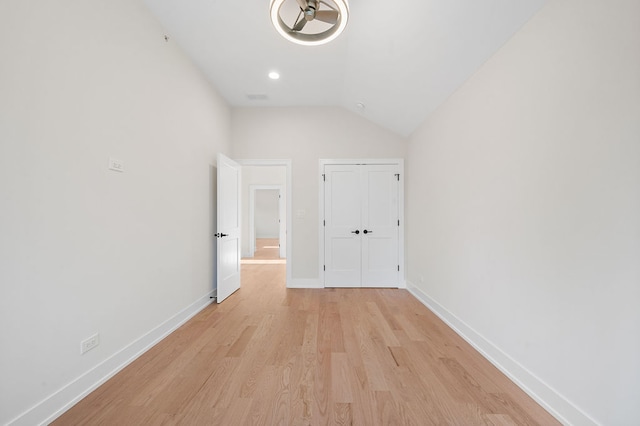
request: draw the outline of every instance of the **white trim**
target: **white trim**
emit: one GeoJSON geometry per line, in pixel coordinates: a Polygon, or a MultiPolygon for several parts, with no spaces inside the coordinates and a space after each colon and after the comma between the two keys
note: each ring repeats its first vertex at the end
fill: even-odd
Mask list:
{"type": "Polygon", "coordinates": [[[317,289],[324,288],[323,282],[317,279],[313,279],[297,278],[298,279],[293,279],[288,288],[312,288],[317,289]]]}
{"type": "Polygon", "coordinates": [[[89,394],[170,334],[210,304],[215,292],[211,291],[200,298],[187,307],[94,367],[9,422],[7,426],[30,425],[45,425],[52,422],[89,394]]]}
{"type": "Polygon", "coordinates": [[[283,259],[287,259],[287,251],[286,253],[287,245],[286,239],[287,233],[286,210],[286,202],[287,196],[286,192],[281,187],[279,191],[278,209],[279,213],[279,233],[278,237],[279,241],[279,258],[283,259]]]}
{"type": "Polygon", "coordinates": [[[504,352],[498,347],[420,289],[410,282],[406,282],[408,291],[451,328],[512,381],[563,424],[589,426],[598,426],[597,422],[542,380],[504,352]]]}
{"type": "Polygon", "coordinates": [[[406,288],[405,273],[405,222],[404,167],[404,159],[398,158],[388,158],[370,159],[320,159],[319,164],[318,219],[318,237],[319,247],[318,260],[319,280],[324,288],[325,277],[324,270],[324,227],[323,223],[324,217],[324,182],[322,177],[325,165],[364,165],[368,164],[377,165],[397,165],[400,174],[398,199],[400,223],[398,239],[398,260],[400,267],[398,282],[398,288],[406,288]]]}
{"type": "Polygon", "coordinates": [[[255,233],[255,193],[259,190],[277,190],[279,196],[278,207],[279,229],[279,235],[278,237],[280,244],[279,257],[286,257],[286,242],[286,241],[280,241],[284,234],[286,240],[286,219],[283,221],[284,210],[282,206],[283,195],[286,201],[286,193],[283,193],[283,185],[271,185],[251,184],[249,187],[249,209],[248,213],[249,217],[249,250],[248,257],[254,257],[256,248],[255,245],[256,238],[255,233]],[[285,249],[285,253],[283,253],[281,249],[285,249]]]}
{"type": "Polygon", "coordinates": [[[342,165],[366,165],[370,164],[377,165],[404,165],[404,160],[400,158],[380,158],[376,159],[368,158],[356,158],[354,159],[320,159],[319,161],[321,166],[324,166],[325,164],[342,165]]]}
{"type": "Polygon", "coordinates": [[[286,286],[290,287],[292,280],[291,274],[293,261],[292,256],[292,235],[293,231],[292,222],[292,160],[288,159],[242,159],[234,161],[243,166],[286,166],[286,253],[286,286]]]}
{"type": "Polygon", "coordinates": [[[406,288],[405,267],[405,195],[404,193],[405,181],[404,160],[400,159],[398,163],[399,175],[399,191],[398,195],[399,199],[399,216],[400,224],[399,228],[398,255],[398,259],[400,267],[399,281],[399,288],[406,288]]]}

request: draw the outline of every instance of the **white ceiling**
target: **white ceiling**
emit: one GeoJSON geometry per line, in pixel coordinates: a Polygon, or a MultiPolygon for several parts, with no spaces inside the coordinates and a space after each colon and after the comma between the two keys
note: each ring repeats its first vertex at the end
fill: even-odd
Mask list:
{"type": "Polygon", "coordinates": [[[146,4],[166,28],[169,36],[180,45],[207,76],[230,105],[238,107],[259,106],[290,106],[337,105],[353,111],[378,124],[406,137],[470,76],[543,6],[546,0],[349,0],[350,16],[346,31],[331,44],[320,46],[302,46],[291,43],[276,33],[269,19],[269,0],[145,0],[146,4]],[[282,75],[278,81],[269,80],[267,73],[275,69],[282,75]],[[266,95],[268,99],[252,100],[246,95],[266,95]],[[358,101],[365,104],[364,111],[356,107],[358,101]]]}

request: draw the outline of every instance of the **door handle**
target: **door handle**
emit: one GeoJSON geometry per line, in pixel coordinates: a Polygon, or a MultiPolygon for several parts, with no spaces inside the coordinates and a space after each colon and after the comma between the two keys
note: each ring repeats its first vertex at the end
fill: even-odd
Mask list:
{"type": "Polygon", "coordinates": [[[362,233],[366,234],[373,233],[373,231],[367,230],[366,229],[362,231],[364,232],[362,233]]]}
{"type": "Polygon", "coordinates": [[[361,232],[359,230],[354,230],[356,231],[352,231],[350,232],[357,235],[361,232]]]}
{"type": "Polygon", "coordinates": [[[228,236],[228,234],[221,233],[217,233],[213,235],[217,237],[219,238],[223,238],[222,237],[228,236]]]}

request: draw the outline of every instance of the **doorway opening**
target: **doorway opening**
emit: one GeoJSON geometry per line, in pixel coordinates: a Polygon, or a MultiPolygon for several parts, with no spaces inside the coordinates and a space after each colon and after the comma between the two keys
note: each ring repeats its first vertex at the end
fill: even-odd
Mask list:
{"type": "Polygon", "coordinates": [[[236,160],[242,167],[241,185],[242,235],[241,247],[242,255],[241,263],[248,264],[286,264],[286,284],[291,283],[291,210],[291,160],[257,160],[236,160]]]}
{"type": "MultiPolygon", "coordinates": [[[[273,185],[251,184],[249,188],[249,249],[248,258],[271,260],[280,259],[282,264],[286,262],[286,196],[283,184],[273,185]]],[[[277,181],[279,172],[271,173],[277,181]]],[[[282,173],[281,177],[286,180],[286,174],[282,173]]]]}

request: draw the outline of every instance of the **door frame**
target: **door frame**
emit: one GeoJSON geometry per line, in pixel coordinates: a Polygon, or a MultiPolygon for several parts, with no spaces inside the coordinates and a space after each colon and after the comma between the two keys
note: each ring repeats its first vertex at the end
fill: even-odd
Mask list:
{"type": "Polygon", "coordinates": [[[398,240],[398,258],[400,269],[398,284],[398,288],[407,288],[405,277],[405,246],[404,181],[404,159],[398,158],[387,158],[379,159],[363,158],[357,159],[319,159],[319,193],[318,203],[319,207],[318,216],[319,220],[318,227],[318,235],[319,247],[318,260],[319,280],[323,287],[325,286],[324,258],[325,254],[324,227],[325,194],[324,177],[324,171],[325,165],[394,165],[398,167],[399,173],[399,185],[398,202],[400,222],[398,240]]]}
{"type": "Polygon", "coordinates": [[[287,200],[283,196],[283,185],[269,185],[253,184],[249,186],[249,249],[251,257],[254,257],[256,249],[255,244],[256,239],[255,232],[255,199],[256,191],[265,190],[278,190],[278,209],[279,231],[278,240],[279,238],[279,257],[286,258],[286,228],[285,207],[282,202],[287,200]]]}
{"type": "Polygon", "coordinates": [[[284,166],[286,170],[285,197],[286,205],[286,263],[286,287],[289,287],[292,282],[292,266],[293,262],[292,255],[292,237],[293,233],[292,220],[292,159],[235,159],[236,162],[243,166],[263,166],[267,167],[272,166],[284,166]]]}

